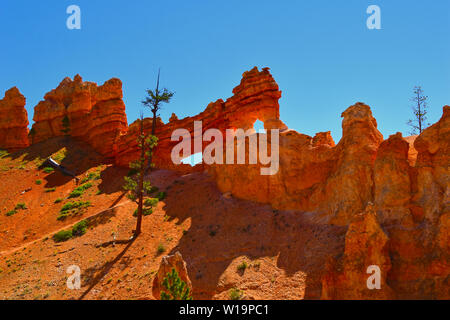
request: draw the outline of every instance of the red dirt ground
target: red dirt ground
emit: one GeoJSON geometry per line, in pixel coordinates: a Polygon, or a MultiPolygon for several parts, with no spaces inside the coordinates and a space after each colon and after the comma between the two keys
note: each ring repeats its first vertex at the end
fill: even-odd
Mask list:
{"type": "Polygon", "coordinates": [[[167,197],[159,203],[153,214],[144,218],[142,234],[135,240],[129,241],[136,222],[132,214],[137,205],[128,201],[121,190],[125,170],[101,163],[102,159],[91,150],[77,143],[59,138],[42,146],[36,145],[19,154],[3,157],[0,161],[1,174],[0,227],[0,299],[152,299],[152,282],[163,255],[180,251],[186,261],[195,299],[229,299],[231,288],[242,289],[245,299],[319,299],[321,287],[320,278],[323,267],[328,258],[343,251],[345,228],[321,224],[301,212],[274,210],[268,206],[240,200],[221,194],[207,174],[202,172],[182,175],[166,170],[154,170],[149,177],[152,184],[167,192],[167,197]],[[46,174],[37,168],[38,160],[53,154],[65,146],[70,150],[62,164],[82,178],[89,172],[101,171],[100,179],[92,182],[94,186],[82,197],[82,201],[90,201],[94,205],[81,215],[62,222],[56,220],[59,210],[67,200],[55,205],[55,199],[66,197],[76,186],[72,178],[56,173],[46,174]],[[52,241],[52,233],[89,217],[91,222],[87,234],[62,243],[52,241]],[[81,270],[81,290],[71,290],[66,287],[67,267],[77,264],[81,270]],[[4,214],[21,201],[29,207],[9,217],[4,214]],[[236,267],[244,261],[249,265],[243,272],[236,267]],[[45,188],[56,187],[55,192],[45,192],[45,188]],[[42,179],[42,185],[34,184],[37,179],[42,179]],[[158,247],[164,248],[164,253],[158,253],[158,247]],[[29,186],[31,191],[21,194],[29,186]],[[113,244],[113,234],[117,235],[113,244]]]}

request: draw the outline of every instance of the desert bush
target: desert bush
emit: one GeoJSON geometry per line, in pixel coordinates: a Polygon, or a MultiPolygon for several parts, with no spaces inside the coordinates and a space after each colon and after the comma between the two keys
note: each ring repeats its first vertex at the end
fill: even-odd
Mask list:
{"type": "Polygon", "coordinates": [[[95,172],[88,173],[88,175],[80,181],[82,182],[80,183],[85,183],[89,181],[99,180],[101,176],[100,172],[97,171],[95,172]]]}
{"type": "Polygon", "coordinates": [[[69,216],[78,214],[82,210],[91,206],[91,204],[89,201],[85,202],[81,201],[77,201],[73,202],[69,202],[67,203],[61,208],[59,216],[58,215],[57,220],[63,220],[69,216]]]}
{"type": "Polygon", "coordinates": [[[233,287],[230,291],[230,299],[233,300],[240,300],[242,298],[243,292],[241,290],[234,288],[233,287]]]}
{"type": "Polygon", "coordinates": [[[0,150],[0,158],[1,158],[5,157],[9,155],[9,152],[6,150],[0,150]]]}
{"type": "MultiPolygon", "coordinates": [[[[153,212],[153,208],[143,208],[142,214],[144,215],[142,216],[148,216],[152,214],[153,212]]],[[[137,217],[138,213],[138,209],[136,209],[133,214],[134,217],[137,217]]]]}
{"type": "Polygon", "coordinates": [[[88,224],[89,223],[85,220],[78,222],[72,229],[72,235],[75,236],[81,236],[85,234],[87,230],[88,224]]]}
{"type": "Polygon", "coordinates": [[[42,180],[39,179],[35,181],[36,186],[37,185],[41,185],[42,184],[42,180]]]}
{"type": "Polygon", "coordinates": [[[76,198],[82,196],[86,190],[92,187],[92,184],[90,183],[86,183],[82,185],[73,190],[69,195],[69,198],[76,198]]]}
{"type": "Polygon", "coordinates": [[[15,206],[15,210],[26,210],[27,208],[26,204],[24,203],[19,203],[15,206]]]}
{"type": "Polygon", "coordinates": [[[147,198],[149,199],[145,199],[144,204],[144,206],[149,207],[154,207],[158,204],[159,200],[158,198],[147,198]]]}
{"type": "Polygon", "coordinates": [[[241,272],[245,271],[248,266],[248,265],[244,260],[242,263],[237,266],[237,270],[239,271],[243,271],[241,272]]]}
{"type": "Polygon", "coordinates": [[[160,192],[157,194],[157,198],[160,200],[164,200],[165,199],[167,194],[165,193],[167,192],[160,192]]]}
{"type": "Polygon", "coordinates": [[[15,210],[11,210],[7,212],[6,215],[7,216],[12,216],[18,212],[15,210]]]}
{"type": "Polygon", "coordinates": [[[64,242],[72,238],[72,230],[62,230],[64,231],[60,231],[53,236],[53,240],[56,242],[64,242]]]}
{"type": "Polygon", "coordinates": [[[53,240],[56,242],[62,242],[67,241],[72,238],[81,236],[85,234],[87,230],[88,226],[88,222],[85,220],[83,220],[74,225],[72,229],[70,230],[64,230],[57,233],[53,236],[53,240]]]}
{"type": "Polygon", "coordinates": [[[45,167],[43,170],[43,172],[48,174],[54,172],[54,168],[50,167],[45,167]]]}
{"type": "Polygon", "coordinates": [[[52,156],[52,157],[56,162],[60,163],[66,158],[67,154],[67,150],[65,147],[59,150],[55,153],[52,156]]]}
{"type": "Polygon", "coordinates": [[[160,243],[157,248],[157,253],[160,254],[164,253],[166,249],[165,249],[164,245],[160,243]]]}

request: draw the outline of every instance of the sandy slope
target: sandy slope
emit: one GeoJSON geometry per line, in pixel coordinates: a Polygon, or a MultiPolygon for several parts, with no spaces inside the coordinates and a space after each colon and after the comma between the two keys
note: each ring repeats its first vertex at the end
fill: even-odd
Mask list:
{"type": "MultiPolygon", "coordinates": [[[[0,299],[152,299],[151,284],[163,255],[180,251],[186,260],[196,299],[228,299],[231,288],[241,289],[247,299],[316,299],[320,297],[320,278],[325,261],[331,256],[343,251],[344,228],[314,223],[307,215],[299,212],[274,211],[271,207],[237,199],[221,194],[206,173],[195,173],[183,176],[167,170],[156,170],[149,177],[152,183],[167,193],[167,198],[160,202],[152,215],[144,218],[143,235],[129,242],[136,219],[131,215],[137,206],[125,199],[120,189],[125,171],[101,164],[101,159],[92,158],[92,163],[83,163],[83,169],[78,169],[80,177],[101,167],[101,179],[95,181],[94,186],[83,198],[92,202],[94,206],[80,216],[61,222],[55,219],[62,204],[54,204],[54,199],[68,194],[75,186],[75,182],[57,173],[47,175],[28,164],[27,169],[10,169],[2,174],[1,204],[4,212],[20,200],[27,203],[28,209],[8,218],[3,214],[0,218],[1,245],[0,262],[0,299]],[[54,243],[52,233],[93,215],[87,234],[63,243],[54,243]],[[80,290],[69,290],[66,286],[66,268],[75,264],[81,268],[82,286],[80,290]],[[20,191],[33,184],[36,177],[43,179],[43,184],[22,195],[20,191]],[[239,271],[237,266],[244,261],[249,265],[245,271],[239,271]],[[47,193],[42,190],[53,185],[57,187],[55,192],[47,193]],[[164,253],[157,252],[159,246],[164,248],[164,253]]],[[[3,165],[17,165],[19,157],[1,159],[3,165]]],[[[80,168],[78,153],[74,153],[68,163],[80,168]]],[[[57,146],[47,153],[62,146],[56,141],[57,146]]]]}

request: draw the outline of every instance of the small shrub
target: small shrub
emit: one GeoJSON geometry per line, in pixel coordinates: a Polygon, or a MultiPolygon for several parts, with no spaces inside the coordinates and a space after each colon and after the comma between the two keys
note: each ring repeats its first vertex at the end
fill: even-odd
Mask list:
{"type": "Polygon", "coordinates": [[[92,173],[88,173],[88,175],[80,181],[82,182],[80,183],[85,183],[89,181],[99,180],[100,178],[100,172],[90,172],[92,173]]]}
{"type": "Polygon", "coordinates": [[[35,181],[36,186],[37,185],[41,185],[42,184],[42,180],[39,179],[35,181]]]}
{"type": "Polygon", "coordinates": [[[246,262],[244,260],[242,263],[237,266],[237,270],[240,271],[244,272],[248,266],[246,262]]]}
{"type": "Polygon", "coordinates": [[[82,196],[84,192],[88,189],[92,187],[92,184],[90,183],[86,183],[82,185],[73,190],[69,195],[69,198],[76,198],[82,196]]]}
{"type": "Polygon", "coordinates": [[[80,197],[82,196],[84,192],[81,190],[76,190],[78,189],[74,190],[69,194],[69,197],[70,199],[80,197]]]}
{"type": "Polygon", "coordinates": [[[165,199],[167,194],[165,193],[167,192],[160,192],[157,194],[157,198],[160,200],[164,200],[165,199]]]}
{"type": "Polygon", "coordinates": [[[72,230],[62,230],[64,231],[60,231],[53,236],[53,240],[56,242],[63,242],[67,241],[72,238],[72,230]]]}
{"type": "Polygon", "coordinates": [[[81,236],[85,234],[87,230],[88,224],[89,223],[85,220],[82,221],[77,223],[72,229],[72,234],[74,237],[77,236],[81,236]]]}
{"type": "Polygon", "coordinates": [[[72,229],[71,230],[67,230],[61,231],[54,235],[53,238],[55,242],[63,242],[68,240],[74,237],[78,237],[83,235],[87,232],[88,222],[85,220],[83,220],[74,225],[72,229]]]}
{"type": "Polygon", "coordinates": [[[58,221],[62,221],[66,219],[68,216],[69,218],[69,213],[60,213],[57,218],[58,221]]]}
{"type": "Polygon", "coordinates": [[[230,299],[233,300],[240,300],[242,298],[243,292],[241,290],[234,288],[232,290],[231,288],[230,295],[230,299]]]}
{"type": "Polygon", "coordinates": [[[8,156],[9,154],[7,150],[0,150],[0,158],[2,158],[8,156]]]}
{"type": "Polygon", "coordinates": [[[11,210],[7,212],[6,215],[7,216],[12,216],[18,212],[15,210],[11,210]]]}
{"type": "Polygon", "coordinates": [[[163,244],[159,244],[157,249],[157,253],[160,254],[164,253],[166,249],[165,248],[163,244]]]}
{"type": "Polygon", "coordinates": [[[48,193],[55,192],[56,191],[56,187],[52,187],[54,188],[49,188],[45,189],[45,192],[48,193]]]}
{"type": "Polygon", "coordinates": [[[144,201],[144,206],[149,207],[154,207],[158,204],[159,200],[158,198],[149,198],[144,201]]]}
{"type": "Polygon", "coordinates": [[[49,174],[53,172],[54,172],[54,168],[50,167],[45,167],[43,170],[43,172],[49,174]]]}
{"type": "Polygon", "coordinates": [[[67,203],[61,208],[59,216],[58,215],[57,220],[63,220],[72,215],[75,215],[80,213],[80,211],[91,206],[91,204],[89,201],[85,202],[79,201],[75,201],[77,202],[69,202],[67,203]]]}
{"type": "Polygon", "coordinates": [[[61,163],[66,157],[67,153],[67,149],[64,147],[57,152],[52,155],[52,157],[56,162],[61,163]]]}
{"type": "MultiPolygon", "coordinates": [[[[153,213],[153,209],[151,208],[143,208],[143,213],[142,211],[143,216],[148,216],[152,214],[153,213]]],[[[134,217],[137,217],[138,213],[138,209],[136,209],[133,214],[134,217]]]]}
{"type": "Polygon", "coordinates": [[[59,198],[57,198],[54,202],[55,204],[59,203],[63,201],[63,199],[59,198]]]}
{"type": "Polygon", "coordinates": [[[15,210],[26,210],[27,208],[26,204],[24,203],[19,203],[15,206],[15,210]]]}

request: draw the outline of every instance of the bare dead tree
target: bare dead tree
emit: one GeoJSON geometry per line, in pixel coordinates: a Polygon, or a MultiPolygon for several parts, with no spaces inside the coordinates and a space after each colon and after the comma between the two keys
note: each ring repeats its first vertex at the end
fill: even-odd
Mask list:
{"type": "Polygon", "coordinates": [[[428,102],[427,104],[428,96],[424,96],[421,86],[414,86],[414,97],[411,99],[413,102],[412,110],[414,115],[413,119],[408,120],[407,124],[412,128],[410,132],[412,135],[421,134],[424,129],[430,124],[426,124],[428,109],[428,102]]]}

